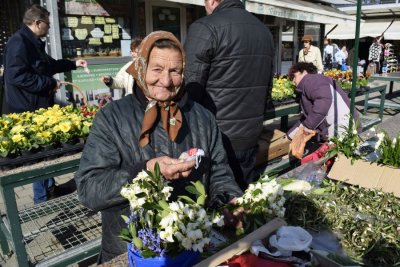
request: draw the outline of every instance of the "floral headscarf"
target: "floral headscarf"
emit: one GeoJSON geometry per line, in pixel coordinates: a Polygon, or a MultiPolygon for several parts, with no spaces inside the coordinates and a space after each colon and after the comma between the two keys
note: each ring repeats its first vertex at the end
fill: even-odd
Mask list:
{"type": "Polygon", "coordinates": [[[147,98],[151,99],[148,103],[146,108],[139,140],[140,147],[143,147],[150,143],[150,134],[159,112],[160,113],[163,127],[167,132],[170,140],[175,141],[182,123],[182,115],[178,105],[174,100],[177,96],[180,90],[180,87],[176,87],[170,98],[166,101],[161,102],[161,101],[154,100],[149,91],[145,80],[150,53],[156,41],[161,40],[169,40],[175,43],[179,47],[183,60],[183,66],[184,68],[185,56],[184,49],[179,41],[172,33],[164,31],[156,31],[149,34],[141,43],[138,48],[138,53],[136,58],[132,65],[126,70],[129,74],[133,75],[138,86],[147,98]]]}

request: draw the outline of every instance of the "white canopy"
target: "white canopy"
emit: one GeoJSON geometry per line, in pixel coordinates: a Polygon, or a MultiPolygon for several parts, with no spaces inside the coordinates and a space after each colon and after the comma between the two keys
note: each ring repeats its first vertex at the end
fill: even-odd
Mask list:
{"type": "MultiPolygon", "coordinates": [[[[387,19],[366,20],[360,24],[360,38],[365,37],[375,37],[380,36],[385,29],[390,25],[392,19],[386,18],[387,19]]],[[[333,39],[355,39],[355,32],[356,22],[348,22],[343,24],[339,24],[332,32],[328,34],[328,38],[333,39]]],[[[389,28],[384,34],[385,40],[400,40],[400,20],[395,20],[389,28]]],[[[335,25],[333,24],[327,24],[325,28],[325,34],[331,30],[335,25]]]]}
{"type": "MultiPolygon", "coordinates": [[[[248,11],[256,14],[267,15],[305,21],[325,24],[329,21],[331,23],[344,23],[348,21],[355,21],[356,17],[348,14],[334,7],[314,3],[300,0],[247,0],[245,6],[248,11]]],[[[204,0],[167,0],[169,1],[184,4],[190,4],[204,6],[204,0]]]]}

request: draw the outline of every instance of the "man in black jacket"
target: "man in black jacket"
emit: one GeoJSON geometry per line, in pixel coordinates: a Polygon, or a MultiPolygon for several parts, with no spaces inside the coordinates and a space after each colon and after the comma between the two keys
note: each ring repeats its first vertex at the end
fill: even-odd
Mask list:
{"type": "Polygon", "coordinates": [[[229,163],[235,174],[236,181],[240,184],[243,189],[247,187],[248,183],[253,181],[252,173],[255,163],[257,140],[262,130],[265,105],[272,86],[274,46],[272,36],[268,28],[250,13],[246,11],[242,3],[238,0],[205,0],[205,8],[208,15],[194,22],[190,27],[185,44],[186,62],[185,80],[187,85],[187,90],[192,99],[200,103],[214,113],[219,127],[223,134],[224,146],[228,154],[229,163]]]}
{"type": "MultiPolygon", "coordinates": [[[[69,71],[81,67],[87,67],[87,62],[83,60],[72,61],[68,60],[56,60],[46,54],[45,45],[41,38],[46,36],[50,27],[49,17],[50,13],[44,8],[38,5],[34,4],[25,12],[23,20],[24,25],[9,39],[6,45],[4,63],[5,69],[4,73],[5,85],[5,113],[20,113],[28,111],[34,111],[41,108],[48,108],[54,104],[54,94],[60,87],[60,82],[51,76],[57,73],[69,71]]],[[[46,201],[49,189],[54,190],[54,178],[33,183],[34,199],[35,204],[46,201]]]]}

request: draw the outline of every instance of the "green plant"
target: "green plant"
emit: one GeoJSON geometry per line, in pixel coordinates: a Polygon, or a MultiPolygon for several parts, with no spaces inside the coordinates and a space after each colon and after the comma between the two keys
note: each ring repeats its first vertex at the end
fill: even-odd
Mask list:
{"type": "Polygon", "coordinates": [[[236,208],[240,207],[244,209],[243,222],[245,227],[244,232],[249,233],[255,230],[266,223],[269,220],[275,217],[284,217],[285,209],[283,206],[285,202],[282,186],[274,179],[269,178],[267,175],[263,175],[257,182],[251,183],[244,193],[242,197],[237,198],[236,208]]]}
{"type": "Polygon", "coordinates": [[[341,154],[345,155],[346,157],[351,159],[352,162],[357,159],[360,159],[362,156],[356,149],[363,141],[359,135],[357,130],[359,127],[359,123],[357,119],[351,128],[343,126],[344,131],[340,134],[331,138],[330,141],[333,145],[328,151],[328,159],[336,155],[341,154]]]}
{"type": "Polygon", "coordinates": [[[363,188],[356,186],[349,186],[329,180],[324,180],[322,187],[313,191],[309,194],[301,194],[291,193],[286,195],[287,199],[285,203],[286,212],[285,219],[289,225],[297,225],[314,231],[331,230],[339,237],[339,241],[346,251],[348,255],[367,266],[400,266],[400,200],[390,193],[386,193],[379,190],[372,190],[363,188]]]}
{"type": "Polygon", "coordinates": [[[140,172],[137,177],[133,179],[131,183],[124,186],[121,191],[121,195],[125,198],[129,200],[131,211],[131,217],[122,216],[128,227],[123,229],[119,235],[122,239],[133,244],[135,251],[139,251],[144,258],[151,257],[167,254],[173,256],[184,250],[190,250],[197,251],[201,253],[206,245],[210,243],[211,239],[209,237],[213,225],[219,226],[223,226],[223,217],[214,212],[209,213],[205,210],[204,206],[206,198],[206,192],[203,185],[200,181],[192,182],[192,185],[186,187],[187,191],[197,197],[196,201],[187,196],[179,196],[177,201],[168,202],[173,188],[169,186],[167,181],[163,179],[160,172],[159,165],[155,165],[154,173],[147,171],[140,172]]]}
{"type": "Polygon", "coordinates": [[[400,168],[400,134],[396,137],[392,139],[388,136],[388,135],[384,130],[380,130],[380,133],[377,134],[378,140],[375,146],[375,149],[378,155],[378,157],[377,162],[382,164],[391,166],[396,168],[400,168]]]}
{"type": "Polygon", "coordinates": [[[279,101],[290,97],[294,98],[296,96],[295,89],[296,88],[293,82],[288,79],[284,77],[274,77],[273,80],[273,86],[271,94],[272,100],[279,101]]]}

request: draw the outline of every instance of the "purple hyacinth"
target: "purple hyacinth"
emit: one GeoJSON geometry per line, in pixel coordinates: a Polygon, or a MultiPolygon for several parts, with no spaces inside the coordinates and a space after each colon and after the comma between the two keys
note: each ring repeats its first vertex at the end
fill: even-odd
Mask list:
{"type": "Polygon", "coordinates": [[[161,240],[157,232],[152,229],[146,228],[138,230],[138,237],[142,240],[143,246],[155,253],[156,253],[161,256],[163,256],[165,250],[161,248],[161,240]]]}
{"type": "Polygon", "coordinates": [[[124,222],[128,225],[130,222],[136,221],[139,217],[139,215],[138,215],[133,212],[132,212],[130,216],[127,221],[124,222]]]}

